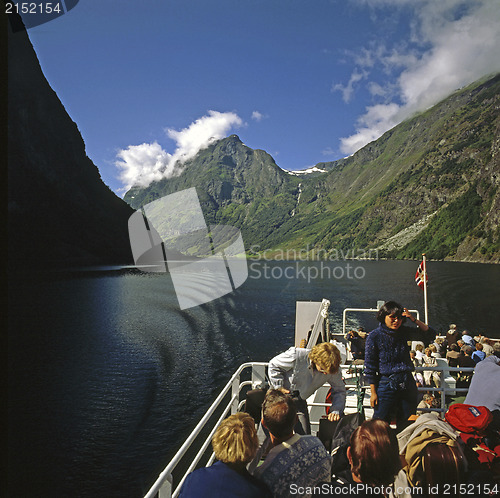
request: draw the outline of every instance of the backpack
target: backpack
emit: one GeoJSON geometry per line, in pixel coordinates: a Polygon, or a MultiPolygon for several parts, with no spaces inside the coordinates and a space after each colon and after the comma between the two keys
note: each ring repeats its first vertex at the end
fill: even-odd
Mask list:
{"type": "Polygon", "coordinates": [[[445,415],[446,421],[456,429],[461,432],[470,433],[481,432],[485,430],[493,420],[493,415],[487,407],[483,406],[476,406],[459,403],[451,405],[445,415]]]}
{"type": "Polygon", "coordinates": [[[362,424],[365,419],[364,411],[354,413],[345,415],[337,421],[330,421],[327,419],[320,419],[319,429],[317,436],[323,443],[328,452],[331,453],[332,459],[331,472],[334,477],[350,476],[350,465],[347,456],[347,449],[350,444],[350,439],[352,434],[358,426],[362,424]]]}

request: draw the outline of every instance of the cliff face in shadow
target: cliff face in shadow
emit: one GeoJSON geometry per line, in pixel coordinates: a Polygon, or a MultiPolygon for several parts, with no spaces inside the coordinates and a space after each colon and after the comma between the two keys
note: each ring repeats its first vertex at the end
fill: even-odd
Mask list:
{"type": "Polygon", "coordinates": [[[97,168],[86,155],[84,142],[78,129],[45,78],[25,30],[15,32],[8,26],[8,230],[9,270],[36,267],[57,267],[73,265],[120,264],[132,262],[128,233],[127,220],[133,211],[102,182],[97,168]]]}

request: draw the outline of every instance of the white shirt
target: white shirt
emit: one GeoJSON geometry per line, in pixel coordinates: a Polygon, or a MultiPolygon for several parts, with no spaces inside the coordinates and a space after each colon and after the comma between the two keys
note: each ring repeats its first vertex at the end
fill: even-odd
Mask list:
{"type": "Polygon", "coordinates": [[[312,368],[311,362],[308,357],[310,349],[291,347],[286,351],[278,355],[270,360],[268,369],[269,379],[272,387],[276,389],[282,387],[291,391],[299,391],[301,398],[305,400],[310,396],[315,393],[318,388],[327,382],[332,388],[332,402],[331,413],[339,413],[343,412],[345,405],[346,391],[345,384],[342,378],[340,369],[336,374],[324,374],[312,368]]]}

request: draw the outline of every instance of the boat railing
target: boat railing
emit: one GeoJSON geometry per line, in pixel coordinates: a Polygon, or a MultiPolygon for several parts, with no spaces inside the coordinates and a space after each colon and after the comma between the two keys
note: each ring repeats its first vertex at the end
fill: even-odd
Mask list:
{"type": "Polygon", "coordinates": [[[230,414],[236,413],[241,407],[240,395],[245,386],[255,387],[266,383],[265,371],[267,363],[243,363],[232,376],[184,443],[169,463],[161,473],[144,498],[173,498],[177,497],[187,475],[196,468],[206,451],[217,428],[224,419],[230,414]],[[175,489],[173,485],[173,472],[196,440],[205,436],[205,440],[175,489]],[[221,407],[222,412],[216,421],[211,423],[209,436],[202,435],[203,431],[210,422],[212,417],[215,413],[219,414],[221,407]],[[242,373],[248,369],[252,368],[250,380],[242,380],[242,373]]]}
{"type": "MultiPolygon", "coordinates": [[[[244,395],[247,390],[267,385],[266,370],[268,363],[264,362],[249,362],[241,365],[232,376],[181,447],[158,477],[153,485],[147,493],[144,498],[176,498],[188,474],[196,468],[207,453],[212,437],[220,423],[229,415],[241,410],[245,399],[244,395]],[[174,488],[174,473],[181,462],[185,457],[189,457],[190,464],[180,477],[176,475],[176,483],[174,488]],[[195,441],[199,444],[203,441],[196,455],[192,457],[193,451],[192,447],[195,441]]],[[[437,367],[419,367],[415,370],[419,372],[432,370],[441,372],[441,384],[439,388],[423,387],[418,390],[425,392],[441,391],[441,407],[429,409],[423,411],[439,411],[443,416],[446,411],[446,403],[454,394],[467,392],[468,388],[457,388],[452,380],[454,372],[472,372],[474,368],[458,367],[450,367],[444,362],[437,367]]],[[[366,392],[370,387],[363,384],[363,365],[348,365],[341,365],[341,367],[347,390],[357,395],[357,402],[349,409],[353,411],[364,409],[370,409],[369,398],[366,392]]],[[[311,411],[311,426],[315,427],[319,426],[319,417],[313,415],[313,408],[330,406],[327,402],[319,401],[317,397],[314,401],[308,400],[308,406],[311,411]]],[[[206,464],[208,466],[215,460],[212,452],[206,464]]],[[[325,388],[330,387],[326,383],[325,388]]]]}
{"type": "Polygon", "coordinates": [[[422,392],[440,393],[440,407],[424,409],[422,411],[428,412],[432,411],[439,412],[443,417],[447,410],[450,400],[458,396],[466,395],[469,389],[467,385],[463,387],[457,387],[456,384],[458,374],[472,375],[474,371],[474,367],[450,367],[445,360],[436,367],[416,367],[414,371],[423,373],[426,371],[436,371],[440,373],[440,382],[439,387],[423,386],[417,389],[422,392]]]}

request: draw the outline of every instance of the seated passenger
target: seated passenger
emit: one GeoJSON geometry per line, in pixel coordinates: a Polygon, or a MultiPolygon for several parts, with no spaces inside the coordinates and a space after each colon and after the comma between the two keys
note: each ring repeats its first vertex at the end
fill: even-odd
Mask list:
{"type": "Polygon", "coordinates": [[[438,349],[435,343],[431,343],[428,347],[431,351],[434,358],[441,358],[442,356],[438,351],[438,349]]]}
{"type": "Polygon", "coordinates": [[[346,451],[350,466],[350,473],[340,478],[333,475],[330,496],[341,494],[346,488],[346,484],[355,485],[350,487],[354,492],[348,496],[385,496],[381,494],[377,494],[377,490],[386,489],[394,483],[396,476],[401,468],[401,464],[397,439],[395,431],[390,427],[388,423],[379,419],[372,419],[364,422],[355,430],[350,439],[350,445],[346,451]]]}
{"type": "Polygon", "coordinates": [[[320,483],[330,482],[331,476],[331,459],[322,442],[316,436],[294,434],[294,428],[297,418],[296,407],[291,397],[279,390],[271,389],[267,393],[263,403],[262,415],[263,414],[262,424],[269,431],[272,447],[262,464],[255,469],[254,476],[263,481],[272,492],[275,498],[295,496],[294,489],[314,486],[320,483]]]}
{"type": "Polygon", "coordinates": [[[270,491],[259,481],[248,473],[246,466],[256,454],[259,445],[254,420],[249,414],[241,412],[232,415],[223,421],[217,429],[212,439],[212,444],[217,462],[210,466],[198,469],[188,475],[181,489],[179,497],[184,498],[192,497],[196,498],[204,496],[230,498],[235,496],[249,498],[271,497],[270,491]]]}
{"type": "MultiPolygon", "coordinates": [[[[425,370],[423,371],[425,385],[430,386],[433,381],[437,389],[440,385],[440,372],[433,370],[425,370]]],[[[438,365],[436,358],[432,354],[432,349],[429,347],[424,350],[426,354],[423,359],[423,367],[437,367],[438,365]]]]}
{"type": "Polygon", "coordinates": [[[352,330],[347,333],[345,337],[348,342],[349,340],[351,353],[354,361],[359,360],[364,360],[366,339],[366,334],[363,333],[364,337],[357,331],[352,330]]]}
{"type": "Polygon", "coordinates": [[[416,354],[416,358],[421,361],[423,361],[422,360],[424,356],[424,348],[423,344],[416,344],[415,347],[416,354]]]}
{"type": "MultiPolygon", "coordinates": [[[[460,367],[475,368],[475,363],[471,356],[473,351],[471,347],[467,345],[463,345],[461,349],[460,355],[458,359],[458,366],[460,367]]],[[[471,371],[460,371],[458,373],[456,386],[459,388],[467,388],[470,384],[472,378],[473,372],[471,371]]]]}
{"type": "Polygon", "coordinates": [[[424,394],[423,397],[422,401],[417,405],[417,415],[420,415],[424,413],[427,413],[429,409],[434,408],[435,408],[435,398],[433,394],[424,394]]]}
{"type": "Polygon", "coordinates": [[[446,356],[447,348],[446,342],[444,338],[440,336],[437,336],[434,342],[435,345],[437,349],[437,353],[439,353],[441,358],[446,356]]]}
{"type": "Polygon", "coordinates": [[[475,346],[476,349],[472,354],[471,358],[474,360],[475,364],[476,364],[485,359],[486,355],[484,351],[483,350],[483,346],[482,344],[478,342],[475,346]]]}
{"type": "Polygon", "coordinates": [[[480,335],[479,335],[478,339],[480,340],[476,341],[481,343],[483,347],[483,352],[485,353],[485,357],[487,357],[494,354],[493,345],[496,342],[484,336],[480,335]]]}
{"type": "Polygon", "coordinates": [[[473,338],[466,329],[462,333],[462,339],[465,344],[473,348],[474,348],[475,344],[475,342],[473,338]]]}
{"type": "MultiPolygon", "coordinates": [[[[415,368],[420,367],[422,366],[422,362],[416,356],[416,351],[411,349],[410,353],[410,357],[413,364],[415,368]]],[[[424,381],[423,376],[421,371],[418,372],[414,371],[413,374],[414,377],[418,388],[424,385],[424,381]]]]}
{"type": "Polygon", "coordinates": [[[458,365],[458,359],[460,355],[458,344],[454,343],[450,346],[450,350],[446,353],[446,358],[450,367],[457,367],[458,365]]]}

